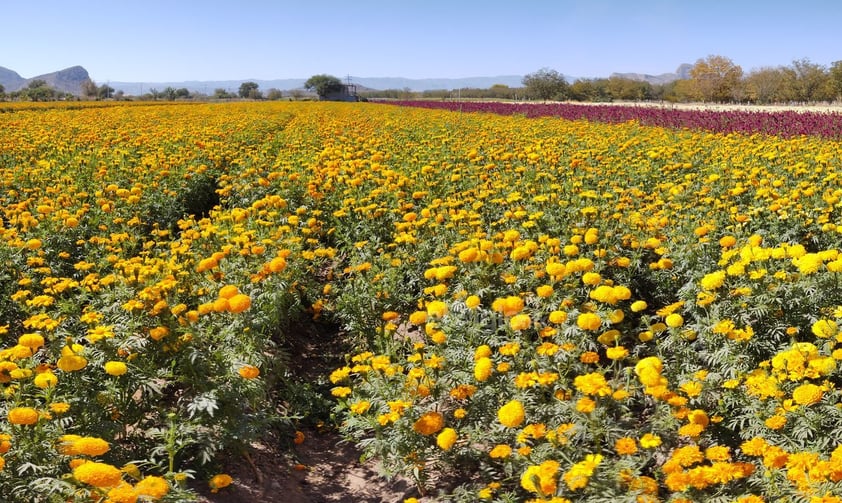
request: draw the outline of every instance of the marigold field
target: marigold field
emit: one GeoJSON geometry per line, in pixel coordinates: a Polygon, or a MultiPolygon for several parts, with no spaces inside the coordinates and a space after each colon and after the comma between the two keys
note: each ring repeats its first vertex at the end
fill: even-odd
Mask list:
{"type": "Polygon", "coordinates": [[[425,501],[560,502],[842,502],[842,287],[841,140],[827,137],[729,133],[544,117],[507,116],[357,103],[222,103],[218,104],[8,106],[0,116],[0,262],[0,492],[4,501],[91,502],[192,501],[200,488],[222,492],[233,480],[219,469],[223,454],[238,455],[269,432],[282,432],[292,445],[305,439],[295,428],[318,413],[318,403],[332,412],[322,415],[388,472],[413,478],[425,501]],[[350,352],[317,382],[303,382],[296,373],[290,341],[314,327],[334,331],[350,352]]]}

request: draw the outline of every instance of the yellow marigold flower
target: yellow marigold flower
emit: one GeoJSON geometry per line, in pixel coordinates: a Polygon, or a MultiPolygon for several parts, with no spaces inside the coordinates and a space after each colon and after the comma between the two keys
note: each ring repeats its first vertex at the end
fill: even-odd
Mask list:
{"type": "Polygon", "coordinates": [[[448,311],[448,307],[446,303],[442,301],[432,301],[427,304],[427,315],[438,318],[442,318],[448,311]]]}
{"type": "Polygon", "coordinates": [[[474,309],[480,305],[481,301],[481,300],[478,296],[474,295],[469,295],[465,300],[465,305],[470,309],[474,309]]]}
{"type": "Polygon", "coordinates": [[[650,433],[645,433],[640,439],[640,444],[642,448],[648,449],[655,448],[661,445],[661,438],[657,435],[650,433]]]}
{"type": "Polygon", "coordinates": [[[437,436],[436,443],[441,449],[446,451],[451,449],[455,443],[458,436],[456,431],[452,428],[447,427],[442,430],[437,436]]]}
{"type": "Polygon", "coordinates": [[[792,396],[794,401],[800,405],[810,405],[820,402],[823,396],[823,392],[822,388],[811,383],[805,383],[794,389],[792,396]]]}
{"type": "Polygon", "coordinates": [[[611,389],[603,375],[596,372],[577,376],[576,377],[573,384],[579,392],[587,395],[604,396],[611,394],[611,389]]]}
{"type": "Polygon", "coordinates": [[[335,397],[340,398],[344,398],[350,395],[352,391],[350,387],[346,387],[335,387],[331,389],[331,394],[335,397]]]}
{"type": "Polygon", "coordinates": [[[721,446],[715,445],[710,447],[705,450],[705,458],[713,462],[722,462],[731,460],[730,449],[726,446],[721,446]]]}
{"type": "Polygon", "coordinates": [[[87,365],[87,360],[82,356],[74,354],[71,354],[60,357],[56,364],[59,369],[65,372],[69,372],[81,370],[83,368],[87,365]]]}
{"type": "Polygon", "coordinates": [[[212,493],[216,493],[221,489],[227,487],[233,483],[233,480],[231,476],[226,474],[217,474],[212,477],[209,482],[209,486],[212,493]]]}
{"type": "Polygon", "coordinates": [[[369,410],[371,405],[369,401],[363,400],[364,401],[357,402],[349,405],[349,409],[350,409],[352,413],[359,414],[359,415],[363,414],[369,410]]]}
{"type": "Polygon", "coordinates": [[[42,372],[36,375],[33,382],[37,387],[41,389],[45,389],[56,385],[58,380],[57,376],[51,371],[47,370],[49,371],[42,372]]]}
{"type": "Polygon", "coordinates": [[[683,325],[684,321],[683,317],[677,313],[672,313],[667,316],[665,320],[666,325],[671,328],[677,328],[683,325]]]}
{"type": "Polygon", "coordinates": [[[722,270],[718,270],[707,274],[701,279],[700,284],[703,289],[709,291],[715,290],[719,288],[723,285],[726,278],[726,272],[722,270]]]}
{"type": "Polygon", "coordinates": [[[551,297],[554,292],[554,288],[550,285],[542,285],[536,288],[536,293],[538,297],[542,298],[546,298],[551,297]]]}
{"type": "Polygon", "coordinates": [[[510,326],[512,330],[519,331],[526,330],[532,326],[532,320],[528,314],[517,314],[510,319],[510,326]]]}
{"type": "Polygon", "coordinates": [[[50,404],[49,408],[51,412],[58,414],[62,414],[66,412],[70,409],[70,404],[63,402],[55,402],[50,404]]]}
{"type": "Polygon", "coordinates": [[[490,451],[489,456],[495,459],[504,459],[508,457],[512,454],[512,448],[508,445],[502,444],[498,444],[490,451]]]}
{"type": "Polygon", "coordinates": [[[529,466],[522,475],[520,481],[521,487],[528,491],[533,492],[542,496],[555,494],[557,487],[557,477],[560,466],[560,462],[553,460],[547,460],[538,465],[529,466]]]}
{"type": "Polygon", "coordinates": [[[441,431],[444,426],[444,418],[442,414],[434,411],[424,413],[413,425],[413,430],[423,435],[431,435],[441,431]]]}
{"type": "Polygon", "coordinates": [[[588,454],[584,460],[573,465],[563,476],[565,483],[571,491],[583,488],[587,485],[597,466],[601,463],[603,456],[599,454],[588,454]]]}
{"type": "Polygon", "coordinates": [[[106,501],[109,503],[136,503],[138,499],[138,494],[135,488],[130,484],[122,480],[118,485],[110,489],[107,494],[108,499],[106,501]]]}
{"type": "Polygon", "coordinates": [[[251,304],[251,298],[245,294],[239,293],[228,299],[228,306],[227,310],[231,313],[237,314],[245,311],[250,308],[251,304]]]}
{"type": "Polygon", "coordinates": [[[525,418],[525,412],[522,403],[517,400],[511,400],[500,408],[498,411],[498,421],[506,427],[515,428],[521,425],[525,418]]]}
{"type": "Polygon", "coordinates": [[[18,344],[29,348],[35,351],[39,348],[43,346],[45,341],[42,335],[35,333],[28,333],[20,336],[18,340],[18,344]]]}
{"type": "Polygon", "coordinates": [[[558,310],[554,310],[549,314],[548,318],[550,322],[556,324],[560,324],[564,323],[567,319],[567,312],[558,310]]]}
{"type": "Polygon", "coordinates": [[[496,299],[492,304],[492,310],[499,312],[508,317],[513,316],[521,312],[524,307],[524,303],[523,299],[517,296],[508,296],[508,297],[496,299]]]}
{"type": "Polygon", "coordinates": [[[120,470],[109,464],[98,462],[86,462],[73,469],[73,475],[75,479],[81,482],[95,487],[108,488],[116,486],[122,482],[122,474],[120,470]]]}
{"type": "Polygon", "coordinates": [[[7,417],[10,424],[21,425],[33,425],[38,421],[39,415],[36,409],[29,407],[15,407],[8,411],[7,417]]]}
{"type": "Polygon", "coordinates": [[[585,414],[589,414],[595,410],[596,405],[595,401],[587,397],[583,397],[576,401],[576,410],[585,414]]]}
{"type": "Polygon", "coordinates": [[[838,332],[838,326],[834,321],[825,319],[821,319],[812,324],[811,330],[813,334],[817,337],[822,338],[829,338],[835,336],[838,332]]]}
{"type": "Polygon", "coordinates": [[[126,363],[119,361],[109,361],[104,364],[104,369],[106,373],[112,376],[120,376],[126,373],[128,369],[126,363]]]}
{"type": "Polygon", "coordinates": [[[578,327],[583,330],[593,331],[598,330],[601,325],[602,321],[600,317],[596,313],[585,312],[578,315],[576,322],[578,327]]]}
{"type": "Polygon", "coordinates": [[[71,449],[73,454],[77,455],[96,456],[101,456],[110,450],[109,443],[102,439],[94,437],[82,437],[73,441],[71,449]]]}
{"type": "Polygon", "coordinates": [[[136,484],[135,489],[138,495],[146,497],[153,500],[161,499],[169,493],[170,487],[166,479],[158,476],[146,476],[136,484]]]}
{"type": "Polygon", "coordinates": [[[609,347],[606,351],[606,355],[608,359],[615,360],[621,360],[627,357],[629,353],[625,347],[621,346],[615,346],[609,347]]]}
{"type": "Polygon", "coordinates": [[[256,378],[260,375],[260,371],[258,367],[251,365],[243,365],[238,369],[238,373],[242,378],[247,379],[252,379],[256,378]]]}

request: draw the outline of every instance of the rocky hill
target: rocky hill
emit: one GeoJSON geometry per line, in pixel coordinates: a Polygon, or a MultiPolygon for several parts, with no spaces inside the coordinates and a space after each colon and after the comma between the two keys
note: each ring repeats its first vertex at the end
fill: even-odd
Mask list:
{"type": "Polygon", "coordinates": [[[6,92],[13,92],[24,88],[31,82],[37,80],[43,80],[51,87],[56,90],[77,95],[81,94],[82,84],[90,78],[87,70],[80,66],[74,66],[62,70],[29,78],[24,78],[14,71],[0,66],[0,85],[2,85],[6,92]]]}
{"type": "Polygon", "coordinates": [[[653,75],[636,73],[612,73],[610,77],[616,77],[639,81],[644,81],[654,85],[660,85],[679,80],[689,79],[689,72],[692,67],[690,64],[681,64],[674,73],[666,73],[657,75],[653,75]]]}

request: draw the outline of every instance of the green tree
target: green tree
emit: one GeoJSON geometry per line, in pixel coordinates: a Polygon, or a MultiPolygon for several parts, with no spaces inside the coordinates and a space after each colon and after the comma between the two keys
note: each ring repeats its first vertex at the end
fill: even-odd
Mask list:
{"type": "Polygon", "coordinates": [[[833,97],[837,100],[842,99],[842,61],[836,61],[831,64],[829,71],[829,87],[833,97]]]}
{"type": "Polygon", "coordinates": [[[331,93],[340,91],[343,87],[342,81],[338,78],[334,76],[325,74],[313,75],[304,83],[304,87],[309,90],[315,91],[320,98],[323,98],[331,93]]]}
{"type": "Polygon", "coordinates": [[[280,90],[276,88],[271,88],[267,91],[266,96],[267,100],[279,100],[283,99],[283,92],[280,90]]]}
{"type": "Polygon", "coordinates": [[[89,78],[82,83],[81,88],[81,93],[83,97],[90,98],[96,98],[98,94],[98,88],[95,82],[89,78]]]}
{"type": "Polygon", "coordinates": [[[830,76],[823,65],[812,63],[809,59],[794,60],[791,66],[786,68],[785,72],[789,89],[794,100],[800,102],[805,102],[827,101],[832,99],[829,83],[830,76]]]}
{"type": "Polygon", "coordinates": [[[751,71],[744,79],[746,90],[746,95],[749,100],[761,104],[766,104],[787,101],[786,76],[782,68],[763,67],[759,69],[751,71]]]}
{"type": "Polygon", "coordinates": [[[728,58],[720,55],[711,55],[703,59],[699,59],[690,70],[690,75],[696,98],[708,102],[726,102],[734,100],[741,82],[743,71],[741,67],[728,58]]]}
{"type": "Polygon", "coordinates": [[[522,80],[527,97],[532,99],[547,100],[563,100],[567,98],[569,90],[569,86],[567,82],[561,74],[555,70],[547,68],[543,68],[535,72],[524,76],[522,80]]]}
{"type": "Polygon", "coordinates": [[[258,99],[262,98],[262,93],[258,90],[259,86],[256,82],[243,82],[239,88],[238,94],[240,98],[249,99],[258,99]]]}
{"type": "Polygon", "coordinates": [[[97,96],[101,99],[108,99],[114,96],[115,90],[114,88],[106,84],[103,84],[97,88],[97,96]]]}

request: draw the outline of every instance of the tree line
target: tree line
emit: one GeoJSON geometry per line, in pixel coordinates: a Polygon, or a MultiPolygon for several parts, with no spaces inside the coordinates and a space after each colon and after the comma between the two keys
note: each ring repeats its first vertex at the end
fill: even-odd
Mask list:
{"type": "Polygon", "coordinates": [[[609,78],[579,79],[570,83],[556,70],[544,68],[523,77],[521,87],[511,87],[499,84],[487,89],[464,88],[457,90],[436,90],[413,92],[408,89],[364,92],[360,94],[368,98],[417,99],[483,99],[603,102],[620,101],[645,101],[780,104],[832,102],[842,100],[842,61],[834,62],[829,68],[806,59],[796,60],[789,66],[765,67],[747,73],[726,56],[712,55],[698,60],[689,70],[689,78],[676,80],[663,84],[652,84],[648,82],[615,76],[609,78]]]}

